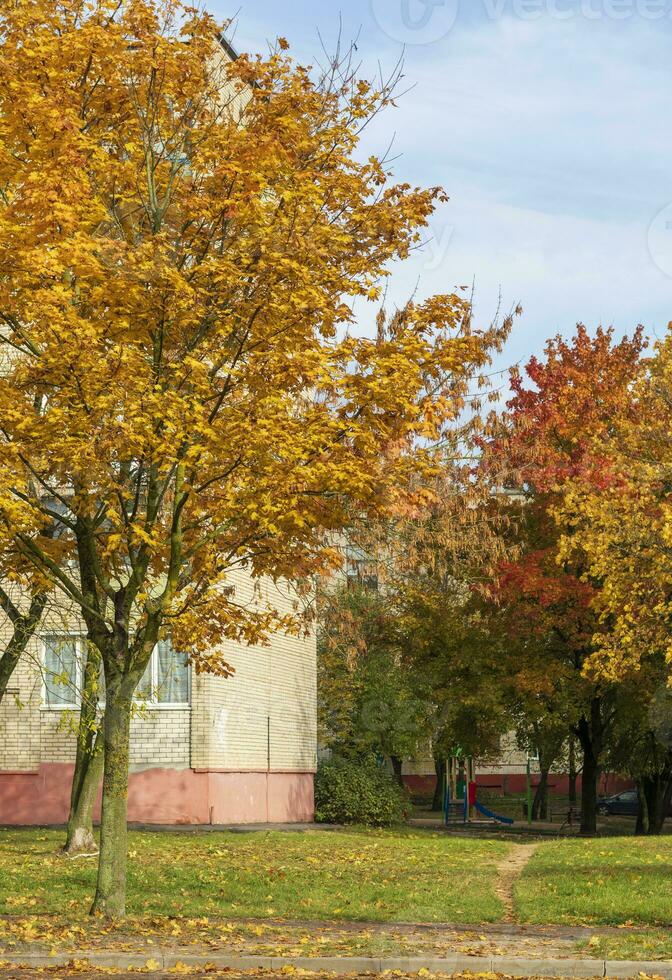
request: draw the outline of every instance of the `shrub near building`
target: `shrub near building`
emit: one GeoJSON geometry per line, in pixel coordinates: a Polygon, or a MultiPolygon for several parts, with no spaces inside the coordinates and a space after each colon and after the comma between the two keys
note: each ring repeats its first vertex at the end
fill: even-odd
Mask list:
{"type": "Polygon", "coordinates": [[[373,756],[351,759],[335,757],[320,763],[316,776],[315,793],[316,821],[327,823],[350,823],[380,826],[387,826],[402,822],[408,813],[410,802],[407,794],[388,770],[377,763],[373,756]]]}

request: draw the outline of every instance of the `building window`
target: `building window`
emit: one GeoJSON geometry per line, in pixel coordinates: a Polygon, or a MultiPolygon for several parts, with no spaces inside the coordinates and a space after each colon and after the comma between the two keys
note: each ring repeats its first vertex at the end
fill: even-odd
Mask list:
{"type": "Polygon", "coordinates": [[[161,640],[156,646],[136,692],[137,699],[149,705],[177,706],[189,704],[189,669],[186,656],[176,651],[169,640],[161,640]]]}
{"type": "Polygon", "coordinates": [[[347,545],[346,550],[346,577],[348,587],[358,587],[377,592],[379,585],[377,564],[368,553],[355,545],[347,545]]]}
{"type": "MultiPolygon", "coordinates": [[[[81,695],[86,654],[86,639],[76,634],[48,634],[43,637],[44,703],[45,707],[78,709],[81,703],[81,695]]],[[[169,640],[162,640],[156,646],[136,692],[137,700],[149,706],[182,706],[189,704],[190,694],[189,670],[186,656],[174,650],[169,640]]],[[[100,692],[100,706],[104,706],[104,676],[101,663],[100,692]]]]}
{"type": "Polygon", "coordinates": [[[43,637],[44,649],[44,704],[50,707],[77,707],[80,699],[81,669],[82,660],[81,653],[81,638],[75,635],[63,634],[51,634],[43,637]]]}

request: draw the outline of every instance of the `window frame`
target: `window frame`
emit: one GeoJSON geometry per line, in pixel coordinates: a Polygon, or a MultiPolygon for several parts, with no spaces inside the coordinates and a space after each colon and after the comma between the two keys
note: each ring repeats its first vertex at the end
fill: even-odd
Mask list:
{"type": "MultiPolygon", "coordinates": [[[[41,675],[41,711],[79,711],[81,707],[81,693],[84,669],[83,653],[86,636],[84,631],[72,631],[54,630],[41,633],[39,639],[39,659],[41,675]],[[46,659],[48,637],[57,637],[74,640],[76,644],[76,675],[74,689],[74,700],[70,703],[47,703],[47,682],[46,659]]],[[[187,697],[185,701],[175,702],[162,702],[157,699],[158,683],[158,642],[152,651],[149,663],[151,678],[150,686],[151,696],[147,698],[134,697],[134,704],[150,710],[187,710],[191,708],[192,686],[192,676],[191,665],[187,663],[187,697]]],[[[99,708],[105,708],[105,698],[99,700],[99,708]]]]}
{"type": "Polygon", "coordinates": [[[76,631],[54,630],[41,633],[39,639],[39,658],[41,677],[41,697],[40,710],[51,711],[79,711],[81,707],[81,691],[83,680],[83,662],[82,655],[84,643],[86,636],[83,631],[76,631]],[[75,641],[75,676],[73,696],[73,701],[69,703],[49,703],[47,699],[47,670],[46,666],[47,646],[47,640],[50,636],[75,641]]]}
{"type": "Polygon", "coordinates": [[[137,688],[134,703],[144,708],[155,710],[166,710],[170,711],[190,709],[192,692],[192,673],[190,664],[186,664],[187,674],[187,697],[185,701],[175,702],[163,702],[158,700],[157,693],[159,688],[158,679],[158,642],[154,646],[149,662],[150,672],[150,698],[137,697],[137,688]]]}

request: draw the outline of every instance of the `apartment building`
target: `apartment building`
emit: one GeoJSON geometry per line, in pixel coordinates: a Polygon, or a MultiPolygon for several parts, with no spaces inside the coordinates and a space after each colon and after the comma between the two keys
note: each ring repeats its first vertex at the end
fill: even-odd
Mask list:
{"type": "MultiPolygon", "coordinates": [[[[139,690],[132,724],[129,821],[157,824],[244,824],[262,822],[301,822],[313,819],[313,778],[316,765],[316,646],[314,633],[299,637],[276,633],[268,646],[247,646],[226,642],[221,646],[236,672],[230,679],[195,673],[168,641],[158,644],[139,690]]],[[[52,824],[66,821],[75,754],[79,693],[85,650],[83,625],[63,609],[51,608],[47,613],[15,672],[0,710],[0,824],[52,824]]],[[[266,583],[267,597],[280,610],[289,611],[293,599],[290,588],[266,583]]],[[[233,579],[238,601],[252,600],[252,581],[241,571],[233,579]]]]}

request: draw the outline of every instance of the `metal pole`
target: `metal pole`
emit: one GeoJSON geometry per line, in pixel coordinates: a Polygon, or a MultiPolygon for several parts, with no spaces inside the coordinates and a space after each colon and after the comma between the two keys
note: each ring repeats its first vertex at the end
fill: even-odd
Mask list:
{"type": "Polygon", "coordinates": [[[531,827],[532,821],[532,790],[531,781],[530,760],[529,755],[527,759],[526,774],[527,802],[527,822],[531,827]]]}

